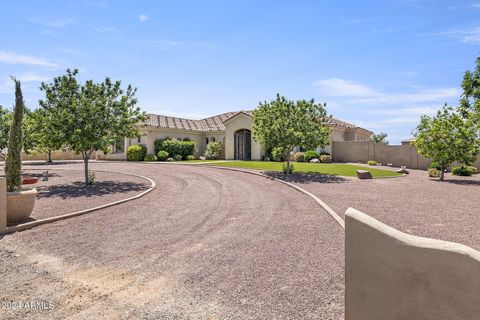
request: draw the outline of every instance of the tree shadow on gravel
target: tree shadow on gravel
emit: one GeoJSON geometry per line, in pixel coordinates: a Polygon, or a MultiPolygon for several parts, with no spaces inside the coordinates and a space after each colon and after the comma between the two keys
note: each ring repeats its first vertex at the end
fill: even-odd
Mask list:
{"type": "Polygon", "coordinates": [[[58,197],[63,199],[83,197],[96,197],[114,194],[133,192],[139,192],[147,190],[148,186],[142,183],[111,181],[101,181],[97,182],[92,186],[86,187],[82,181],[76,181],[71,184],[55,185],[42,188],[37,195],[37,198],[47,198],[58,197]]]}
{"type": "Polygon", "coordinates": [[[316,174],[296,173],[288,175],[282,173],[277,171],[267,171],[263,173],[269,177],[293,183],[306,184],[314,182],[323,183],[342,183],[347,182],[350,180],[343,177],[331,175],[316,174]]]}
{"type": "Polygon", "coordinates": [[[470,180],[464,179],[466,180],[460,179],[448,179],[446,180],[440,181],[442,180],[432,180],[438,183],[448,183],[460,185],[473,186],[480,186],[480,180],[470,180]]]}

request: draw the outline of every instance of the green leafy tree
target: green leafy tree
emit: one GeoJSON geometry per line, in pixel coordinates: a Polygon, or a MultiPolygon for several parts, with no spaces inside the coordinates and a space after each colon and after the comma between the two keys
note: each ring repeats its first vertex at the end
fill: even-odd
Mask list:
{"type": "Polygon", "coordinates": [[[448,166],[457,161],[463,163],[469,164],[474,160],[479,148],[476,131],[475,127],[471,125],[470,120],[466,120],[457,112],[452,108],[445,105],[443,109],[437,112],[437,115],[433,117],[426,116],[422,116],[421,121],[414,132],[415,140],[413,144],[417,147],[419,154],[437,163],[440,169],[440,180],[444,180],[444,171],[448,166]]]}
{"type": "Polygon", "coordinates": [[[3,152],[4,149],[7,148],[9,136],[10,128],[11,124],[12,114],[9,110],[5,108],[0,105],[0,157],[3,158],[5,156],[3,152]]]}
{"type": "Polygon", "coordinates": [[[327,124],[328,119],[324,105],[316,104],[313,99],[309,100],[299,100],[295,102],[277,94],[276,99],[270,102],[259,103],[258,108],[253,111],[253,131],[254,139],[260,143],[266,151],[275,148],[280,148],[283,153],[283,159],[286,161],[285,170],[288,174],[292,172],[290,156],[295,146],[307,149],[313,149],[319,147],[324,148],[329,142],[330,129],[327,124]]]}
{"type": "Polygon", "coordinates": [[[21,176],[21,170],[22,132],[22,124],[25,107],[21,88],[21,84],[19,80],[12,78],[15,83],[15,105],[9,133],[8,148],[5,164],[5,168],[7,187],[8,192],[12,192],[21,190],[22,183],[21,176]]]}
{"type": "Polygon", "coordinates": [[[45,99],[40,101],[40,106],[44,111],[44,125],[51,126],[55,132],[62,130],[63,134],[60,140],[64,146],[68,147],[72,150],[81,154],[84,162],[85,185],[88,185],[88,166],[92,153],[99,150],[107,153],[112,145],[125,137],[140,136],[139,126],[146,118],[145,114],[136,106],[137,101],[135,97],[136,89],[129,85],[126,90],[121,89],[121,81],[112,82],[109,77],[100,83],[95,83],[92,79],[81,84],[77,78],[78,70],[67,69],[66,74],[55,78],[52,83],[42,83],[41,90],[45,92],[45,99]]]}
{"type": "Polygon", "coordinates": [[[59,128],[54,126],[50,118],[53,113],[49,113],[45,108],[39,108],[31,112],[30,111],[25,123],[25,129],[28,133],[30,150],[34,151],[43,152],[48,154],[48,162],[52,162],[51,156],[51,152],[62,148],[64,143],[64,132],[59,128]]]}
{"type": "Polygon", "coordinates": [[[480,129],[480,56],[476,60],[476,66],[474,71],[466,71],[463,78],[462,87],[463,91],[460,102],[459,110],[463,117],[471,120],[473,125],[474,123],[477,127],[477,129],[480,129]]]}
{"type": "Polygon", "coordinates": [[[389,143],[386,139],[388,135],[385,133],[382,132],[378,134],[374,134],[371,136],[371,140],[376,143],[385,144],[389,144],[389,143]]]}

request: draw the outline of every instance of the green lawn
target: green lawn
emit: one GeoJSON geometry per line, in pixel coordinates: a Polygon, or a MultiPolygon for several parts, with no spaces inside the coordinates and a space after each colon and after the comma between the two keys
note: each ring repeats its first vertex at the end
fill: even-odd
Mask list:
{"type": "MultiPolygon", "coordinates": [[[[356,176],[356,171],[357,169],[370,171],[374,178],[400,176],[402,175],[392,171],[379,169],[368,167],[346,164],[332,163],[334,164],[314,163],[294,163],[295,172],[322,174],[345,176],[356,176]]],[[[261,170],[282,171],[282,163],[278,162],[256,161],[232,161],[230,162],[223,162],[215,163],[214,166],[234,167],[256,169],[261,170]]]]}

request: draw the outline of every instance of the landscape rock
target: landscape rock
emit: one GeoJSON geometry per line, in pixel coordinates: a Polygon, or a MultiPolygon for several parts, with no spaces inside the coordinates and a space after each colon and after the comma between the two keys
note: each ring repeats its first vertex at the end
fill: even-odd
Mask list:
{"type": "Polygon", "coordinates": [[[207,159],[203,156],[201,156],[197,159],[201,160],[205,160],[207,159]]]}
{"type": "Polygon", "coordinates": [[[168,157],[166,161],[174,161],[174,159],[170,157],[169,158],[168,157]]]}
{"type": "Polygon", "coordinates": [[[360,179],[371,179],[373,178],[371,172],[364,170],[356,170],[357,177],[360,179]]]}
{"type": "Polygon", "coordinates": [[[396,170],[397,173],[405,174],[409,174],[409,171],[403,168],[396,170]]]}
{"type": "Polygon", "coordinates": [[[313,163],[318,163],[321,161],[319,159],[315,158],[313,159],[312,159],[308,162],[313,163]]]}

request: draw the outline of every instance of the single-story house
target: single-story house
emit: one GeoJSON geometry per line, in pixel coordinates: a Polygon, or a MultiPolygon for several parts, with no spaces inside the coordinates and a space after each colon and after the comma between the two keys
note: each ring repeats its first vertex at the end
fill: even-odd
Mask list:
{"type": "MultiPolygon", "coordinates": [[[[222,158],[226,159],[253,160],[261,160],[265,153],[260,144],[253,139],[252,129],[253,127],[252,111],[238,111],[236,112],[229,112],[198,120],[193,120],[162,115],[149,114],[145,125],[141,128],[142,136],[134,138],[126,138],[123,150],[119,148],[113,152],[122,153],[131,145],[138,144],[146,145],[148,153],[154,153],[155,149],[154,143],[156,139],[168,137],[181,139],[188,138],[196,142],[196,156],[200,156],[204,153],[207,144],[212,141],[217,141],[222,142],[224,148],[222,158]]],[[[373,133],[373,132],[350,123],[329,117],[329,125],[331,130],[330,141],[368,141],[373,133]]],[[[331,152],[331,147],[327,146],[324,151],[331,152]]]]}

